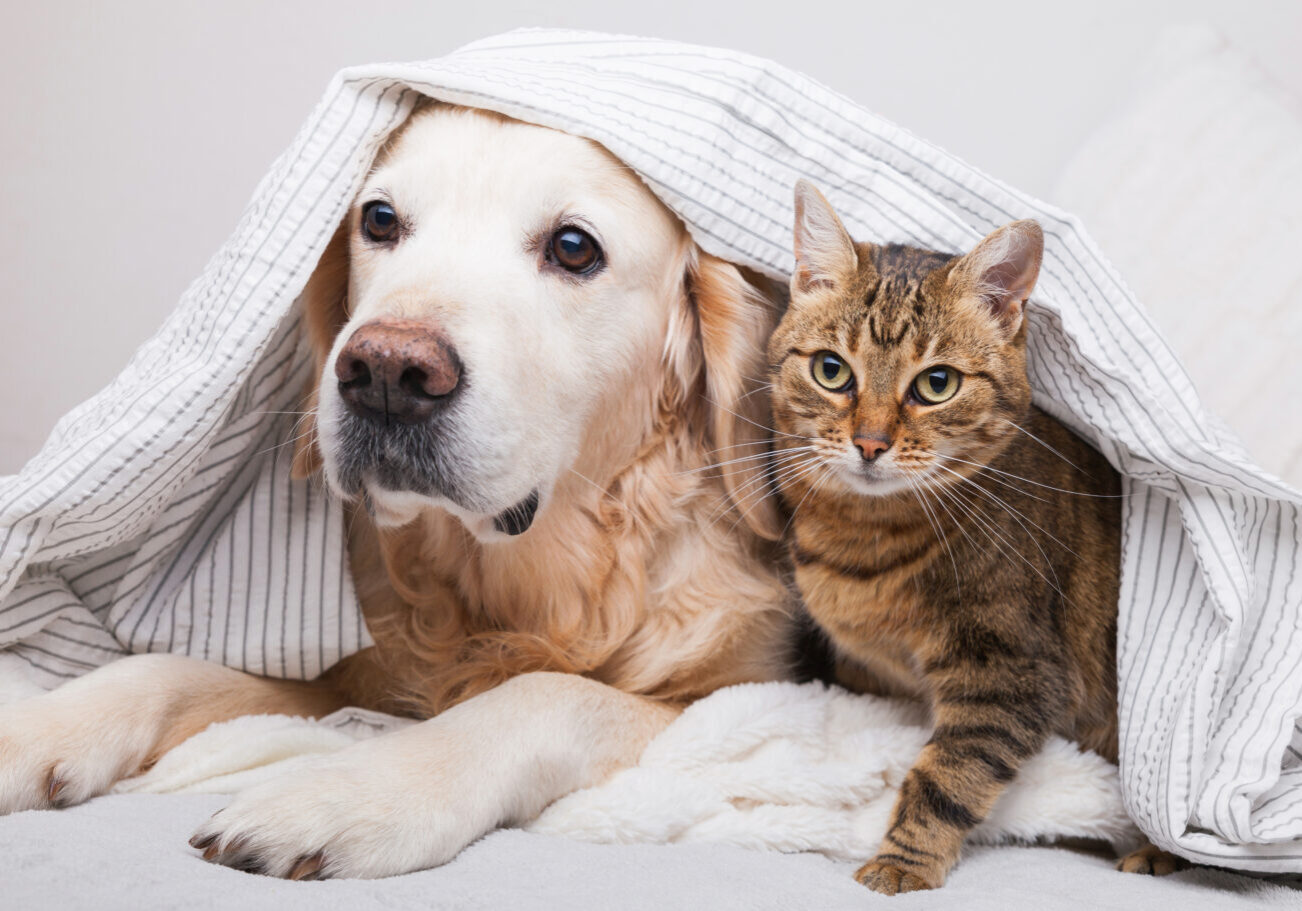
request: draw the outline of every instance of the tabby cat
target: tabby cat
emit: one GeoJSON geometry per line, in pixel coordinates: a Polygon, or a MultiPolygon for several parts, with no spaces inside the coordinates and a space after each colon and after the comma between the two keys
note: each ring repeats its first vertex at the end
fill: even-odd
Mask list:
{"type": "MultiPolygon", "coordinates": [[[[1043,247],[1042,231],[1034,221],[1017,221],[993,232],[963,257],[896,245],[855,244],[819,190],[803,181],[796,188],[795,268],[790,307],[770,343],[775,433],[774,479],[792,515],[790,545],[797,584],[811,615],[832,642],[839,680],[855,689],[922,698],[931,705],[935,731],[902,784],[889,829],[875,857],[856,873],[857,880],[885,894],[939,887],[957,859],[965,836],[1052,732],[1117,761],[1115,645],[1120,557],[1120,478],[1101,454],[1033,404],[1027,375],[1024,307],[1037,279],[1043,247]]],[[[1117,865],[1138,872],[1169,872],[1175,860],[1148,846],[1117,865]]]]}

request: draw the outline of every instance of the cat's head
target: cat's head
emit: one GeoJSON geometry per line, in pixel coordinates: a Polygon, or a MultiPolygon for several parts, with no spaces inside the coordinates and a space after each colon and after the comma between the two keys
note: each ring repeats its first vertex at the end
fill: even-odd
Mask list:
{"type": "Polygon", "coordinates": [[[789,309],[770,341],[775,424],[780,449],[779,478],[807,468],[806,479],[880,497],[909,490],[912,485],[936,486],[989,462],[1007,445],[1030,405],[1031,393],[1026,374],[1024,307],[1037,279],[1043,248],[1042,231],[1034,221],[1016,221],[993,232],[966,255],[956,256],[896,245],[855,244],[827,200],[807,181],[796,187],[795,257],[789,309]]]}

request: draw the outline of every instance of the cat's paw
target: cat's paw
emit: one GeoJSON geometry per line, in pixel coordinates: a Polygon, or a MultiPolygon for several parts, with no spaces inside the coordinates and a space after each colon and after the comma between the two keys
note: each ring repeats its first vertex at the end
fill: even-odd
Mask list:
{"type": "Polygon", "coordinates": [[[943,884],[943,878],[934,882],[924,878],[922,871],[911,871],[892,863],[874,859],[862,866],[855,874],[856,881],[875,891],[886,895],[934,889],[943,884]]]}
{"type": "Polygon", "coordinates": [[[1116,869],[1122,872],[1158,876],[1168,875],[1187,866],[1187,862],[1182,859],[1151,844],[1146,845],[1117,860],[1116,869]]]}

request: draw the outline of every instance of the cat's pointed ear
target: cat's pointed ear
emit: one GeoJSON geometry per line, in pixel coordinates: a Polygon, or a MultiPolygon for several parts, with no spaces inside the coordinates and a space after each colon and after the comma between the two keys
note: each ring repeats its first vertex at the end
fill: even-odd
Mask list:
{"type": "Polygon", "coordinates": [[[1020,220],[1001,227],[984,238],[974,249],[959,260],[950,272],[950,283],[962,291],[979,297],[1010,334],[1015,334],[1022,324],[1025,303],[1031,294],[1037,281],[1043,253],[1043,232],[1035,220],[1020,220]]]}
{"type": "Polygon", "coordinates": [[[853,278],[858,264],[854,243],[838,216],[821,192],[810,182],[802,179],[795,185],[795,199],[794,250],[796,263],[792,279],[792,295],[807,293],[821,287],[834,287],[853,278]]]}

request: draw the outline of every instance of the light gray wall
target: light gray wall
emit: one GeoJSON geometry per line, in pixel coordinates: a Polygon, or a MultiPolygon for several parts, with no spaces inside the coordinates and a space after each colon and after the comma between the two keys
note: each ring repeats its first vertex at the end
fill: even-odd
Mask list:
{"type": "Polygon", "coordinates": [[[560,2],[349,0],[274,2],[6,2],[0,13],[0,130],[0,475],[14,471],[35,452],[58,416],[108,382],[222,243],[266,167],[291,138],[335,70],[354,63],[437,56],[469,40],[523,25],[569,26],[661,36],[745,49],[806,72],[1006,181],[1043,196],[1079,141],[1118,104],[1160,27],[1176,21],[1209,20],[1302,93],[1302,2],[1227,3],[1197,1],[1056,3],[1033,0],[801,2],[560,2]]]}

